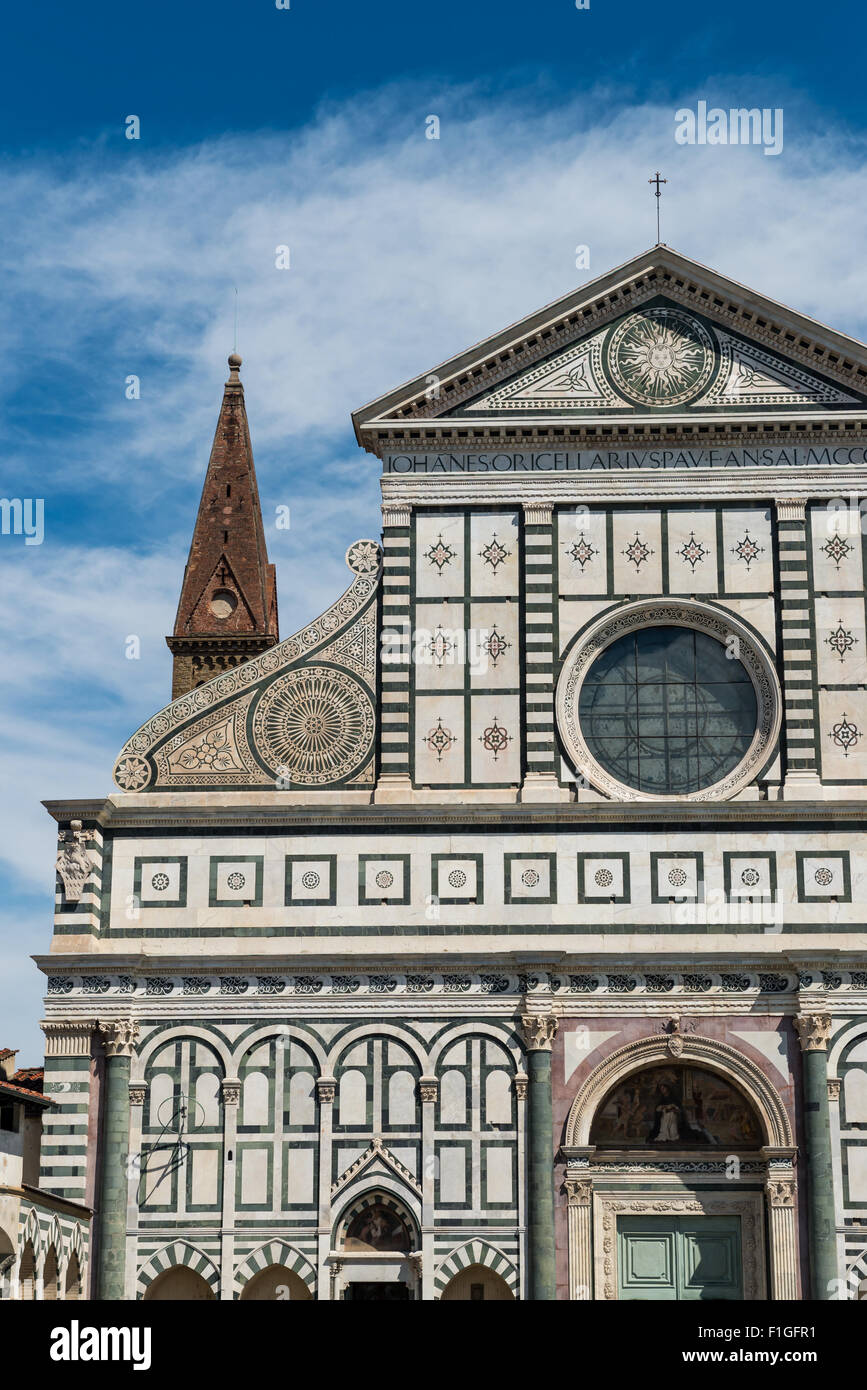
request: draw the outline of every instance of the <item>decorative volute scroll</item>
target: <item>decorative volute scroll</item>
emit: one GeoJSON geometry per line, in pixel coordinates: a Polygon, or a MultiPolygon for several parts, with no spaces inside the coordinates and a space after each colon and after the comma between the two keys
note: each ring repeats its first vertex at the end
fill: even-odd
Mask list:
{"type": "Polygon", "coordinates": [[[82,821],[72,820],[68,831],[59,831],[60,846],[56,861],[56,871],[63,884],[64,894],[67,902],[75,902],[79,901],[85,885],[96,866],[85,848],[90,834],[82,829],[82,821]]]}
{"type": "Polygon", "coordinates": [[[796,1015],[793,1019],[794,1026],[798,1035],[802,1051],[826,1051],[830,1039],[832,1024],[830,1015],[826,1013],[812,1013],[814,1014],[796,1015]]]}
{"type": "Polygon", "coordinates": [[[380,546],[366,538],[350,545],[345,558],[354,578],[348,589],[320,618],[269,650],[195,688],[152,717],[127,741],[117,760],[113,778],[122,791],[283,789],[312,790],[324,787],[373,785],[376,720],[377,643],[376,598],[381,566],[380,546]]]}

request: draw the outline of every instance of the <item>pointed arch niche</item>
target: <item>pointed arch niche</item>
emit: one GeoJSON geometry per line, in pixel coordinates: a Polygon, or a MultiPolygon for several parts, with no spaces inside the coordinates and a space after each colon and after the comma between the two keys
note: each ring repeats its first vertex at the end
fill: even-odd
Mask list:
{"type": "Polygon", "coordinates": [[[617,1217],[651,1215],[740,1217],[742,1237],[744,1300],[799,1298],[795,1210],[795,1148],[789,1116],[773,1084],[752,1060],[722,1041],[679,1031],[637,1040],[614,1051],[589,1074],[574,1099],[568,1115],[562,1152],[567,1162],[564,1184],[567,1206],[569,1298],[611,1300],[617,1297],[617,1217]],[[709,1084],[718,1079],[722,1093],[737,1093],[744,1103],[744,1138],[734,1143],[731,1131],[719,1144],[702,1143],[697,1133],[684,1129],[663,1148],[649,1140],[644,1146],[626,1125],[620,1142],[610,1118],[601,1123],[608,1102],[629,1079],[662,1067],[677,1074],[681,1068],[707,1073],[709,1084]],[[595,1140],[605,1138],[605,1149],[595,1140]]]}

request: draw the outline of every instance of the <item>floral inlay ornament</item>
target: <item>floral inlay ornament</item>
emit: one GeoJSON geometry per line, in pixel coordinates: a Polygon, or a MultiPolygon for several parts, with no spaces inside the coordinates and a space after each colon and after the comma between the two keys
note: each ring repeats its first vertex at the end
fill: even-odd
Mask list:
{"type": "Polygon", "coordinates": [[[304,873],[301,878],[302,886],[309,891],[314,890],[320,886],[321,880],[320,874],[312,869],[304,873]]]}
{"type": "Polygon", "coordinates": [[[751,537],[747,529],[744,536],[736,545],[731,548],[731,553],[738,559],[744,563],[748,571],[752,562],[764,551],[764,547],[758,544],[756,540],[751,537]]]}
{"type": "Polygon", "coordinates": [[[686,883],[687,879],[687,874],[682,868],[676,867],[669,871],[668,876],[668,881],[671,886],[680,887],[686,883]]]}
{"type": "Polygon", "coordinates": [[[596,870],[594,874],[594,882],[599,887],[605,888],[610,887],[613,883],[613,873],[608,869],[603,867],[596,870]]]}
{"type": "Polygon", "coordinates": [[[678,551],[685,563],[689,563],[693,573],[696,565],[704,560],[709,552],[696,538],[692,530],[689,538],[678,551]]]}
{"type": "Polygon", "coordinates": [[[630,543],[621,553],[626,557],[629,562],[635,566],[636,572],[640,571],[641,566],[654,552],[641,538],[637,530],[634,538],[630,543]]]}
{"type": "Polygon", "coordinates": [[[583,574],[587,564],[591,562],[599,552],[586,538],[582,530],[576,541],[567,549],[567,553],[580,567],[583,574]]]}
{"type": "Polygon", "coordinates": [[[322,785],[347,777],[360,767],[370,752],[375,734],[375,715],[370,695],[350,674],[331,667],[309,666],[292,670],[276,679],[264,692],[254,710],[253,733],[260,750],[279,768],[283,782],[307,785],[322,785]]]}
{"type": "Polygon", "coordinates": [[[438,718],[436,726],[430,730],[423,740],[432,752],[436,753],[438,762],[442,761],[444,754],[448,753],[457,741],[457,737],[452,734],[450,730],[443,726],[441,718],[438,718]]]}
{"type": "Polygon", "coordinates": [[[458,889],[465,887],[467,882],[467,875],[462,869],[453,869],[448,876],[448,882],[451,887],[458,889]]]}
{"type": "Polygon", "coordinates": [[[117,765],[115,773],[115,781],[124,791],[134,791],[142,789],[150,779],[150,769],[147,763],[143,758],[133,755],[121,757],[117,765]]]}
{"type": "Polygon", "coordinates": [[[829,736],[835,744],[843,750],[844,756],[848,757],[849,750],[860,740],[861,732],[853,722],[848,719],[844,712],[840,721],[835,724],[830,732],[829,736]]]}
{"type": "Polygon", "coordinates": [[[756,885],[760,879],[760,873],[753,867],[748,867],[741,872],[741,881],[745,886],[752,887],[756,885]]]}
{"type": "Polygon", "coordinates": [[[614,331],[608,344],[608,364],[613,381],[622,394],[634,402],[648,406],[675,406],[696,397],[709,382],[715,366],[714,344],[708,331],[697,318],[676,308],[651,308],[629,315],[614,331]]]}
{"type": "Polygon", "coordinates": [[[540,881],[540,874],[534,869],[531,868],[524,871],[521,876],[522,883],[527,887],[537,887],[540,881]]]}
{"type": "Polygon", "coordinates": [[[349,547],[346,553],[346,562],[349,568],[356,574],[365,576],[378,574],[381,560],[381,553],[379,545],[371,540],[360,540],[349,547]]]}
{"type": "Polygon", "coordinates": [[[495,573],[502,563],[513,553],[504,547],[498,539],[495,531],[490,541],[478,554],[495,573]]]}
{"type": "Polygon", "coordinates": [[[441,576],[444,569],[455,558],[456,552],[443,540],[441,532],[437,541],[426,553],[426,557],[441,576]]]}
{"type": "Polygon", "coordinates": [[[847,654],[852,650],[858,639],[854,636],[852,632],[844,627],[842,619],[838,619],[838,628],[832,631],[825,641],[839,657],[840,661],[844,661],[847,654]]]}
{"type": "Polygon", "coordinates": [[[170,881],[168,875],[163,872],[156,872],[151,879],[151,885],[154,890],[158,892],[164,892],[169,886],[170,881]]]}
{"type": "Polygon", "coordinates": [[[246,880],[244,874],[237,871],[233,871],[228,875],[226,880],[228,888],[233,891],[239,891],[244,887],[246,880]]]}
{"type": "Polygon", "coordinates": [[[394,876],[390,871],[382,870],[376,874],[375,879],[376,886],[381,889],[385,890],[393,886],[394,882],[394,876]]]}
{"type": "Polygon", "coordinates": [[[180,754],[177,760],[179,765],[189,772],[201,769],[220,771],[235,769],[237,765],[228,747],[229,740],[226,725],[221,725],[206,732],[201,738],[180,754]]]}
{"type": "Polygon", "coordinates": [[[834,876],[832,870],[824,865],[816,869],[814,876],[815,882],[821,886],[829,886],[833,881],[834,876]]]}
{"type": "Polygon", "coordinates": [[[835,564],[835,568],[839,571],[842,561],[846,559],[852,549],[852,544],[837,533],[833,534],[820,549],[835,564]]]}
{"type": "Polygon", "coordinates": [[[496,666],[498,660],[512,644],[499,633],[495,625],[483,644],[483,648],[487,654],[492,664],[496,666]]]}
{"type": "Polygon", "coordinates": [[[454,650],[454,644],[451,638],[441,625],[439,625],[426,646],[427,653],[438,666],[442,666],[454,650]]]}
{"type": "Polygon", "coordinates": [[[492,754],[494,761],[497,761],[500,753],[505,751],[511,741],[511,736],[503,726],[499,725],[496,715],[491,725],[486,728],[479,738],[486,750],[492,754]]]}

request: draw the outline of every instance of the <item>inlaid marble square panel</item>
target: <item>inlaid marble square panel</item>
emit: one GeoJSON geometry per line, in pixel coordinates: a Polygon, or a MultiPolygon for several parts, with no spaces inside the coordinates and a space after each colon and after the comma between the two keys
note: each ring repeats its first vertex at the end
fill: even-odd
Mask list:
{"type": "Polygon", "coordinates": [[[608,570],[606,512],[579,507],[558,512],[557,518],[557,553],[559,591],[561,595],[584,594],[608,594],[608,570]]]}
{"type": "Polygon", "coordinates": [[[599,613],[611,605],[607,598],[585,601],[565,600],[561,598],[559,605],[559,651],[563,653],[575,635],[579,632],[599,613]]]}
{"type": "Polygon", "coordinates": [[[465,779],[464,696],[420,696],[415,699],[414,762],[416,783],[421,785],[448,784],[464,785],[465,779]]]}
{"type": "Polygon", "coordinates": [[[463,515],[458,513],[422,514],[415,519],[415,549],[416,593],[418,597],[456,597],[465,593],[464,573],[465,555],[463,515]]]}
{"type": "Polygon", "coordinates": [[[472,778],[473,783],[518,784],[521,778],[520,706],[518,695],[484,696],[472,696],[470,729],[472,778]]]}
{"type": "Polygon", "coordinates": [[[520,539],[518,512],[498,512],[494,513],[472,513],[470,520],[470,563],[471,591],[474,597],[517,595],[519,591],[520,539]]]}
{"type": "Polygon", "coordinates": [[[810,507],[810,520],[813,584],[814,592],[861,591],[864,586],[863,541],[860,528],[861,520],[859,511],[826,509],[822,504],[810,507]]]}
{"type": "Polygon", "coordinates": [[[248,904],[255,906],[262,906],[263,856],[230,857],[224,856],[212,856],[210,862],[209,906],[241,906],[248,904]]]}
{"type": "Polygon", "coordinates": [[[465,607],[463,603],[416,604],[412,655],[417,689],[463,689],[466,671],[467,635],[464,624],[465,607]]]}
{"type": "Polygon", "coordinates": [[[483,902],[483,858],[481,854],[462,855],[454,854],[433,854],[431,860],[431,895],[444,904],[475,901],[479,903],[483,902]]]}
{"type": "Polygon", "coordinates": [[[517,602],[475,603],[471,606],[467,653],[471,687],[488,690],[519,687],[520,680],[519,606],[517,602]]]}
{"type": "Polygon", "coordinates": [[[723,545],[723,570],[726,591],[732,593],[771,593],[774,588],[773,549],[770,509],[766,508],[725,508],[722,517],[723,545]]]}
{"type": "Polygon", "coordinates": [[[134,873],[133,894],[142,908],[165,907],[179,908],[187,906],[187,857],[160,858],[136,857],[134,863],[134,873]]]}
{"type": "Polygon", "coordinates": [[[363,854],[359,856],[359,905],[376,905],[381,903],[408,904],[410,900],[410,855],[382,856],[363,854]]]}
{"type": "Polygon", "coordinates": [[[642,510],[638,511],[616,511],[613,516],[613,589],[616,594],[649,594],[658,595],[662,593],[662,538],[661,517],[659,512],[642,510]]]}
{"type": "Polygon", "coordinates": [[[629,859],[628,853],[611,853],[587,854],[579,853],[578,858],[578,902],[611,902],[622,903],[630,901],[631,893],[629,859]]]}
{"type": "Polygon", "coordinates": [[[556,901],[556,855],[552,851],[540,854],[505,853],[504,860],[505,903],[520,901],[551,903],[556,901]]]}
{"type": "Polygon", "coordinates": [[[776,858],[774,853],[758,851],[750,854],[740,854],[724,852],[724,885],[727,898],[775,898],[777,889],[776,858]]]}
{"type": "Polygon", "coordinates": [[[818,679],[821,684],[867,685],[867,641],[865,637],[865,610],[863,598],[841,597],[837,598],[817,597],[814,602],[818,679]]]}
{"type": "Polygon", "coordinates": [[[704,889],[703,854],[686,852],[678,853],[651,852],[651,874],[652,902],[657,903],[674,901],[704,901],[704,889]]]}
{"type": "Polygon", "coordinates": [[[336,901],[336,855],[317,858],[286,856],[286,884],[285,905],[333,905],[336,901]]]}
{"type": "Polygon", "coordinates": [[[822,780],[863,782],[867,777],[867,692],[857,689],[840,691],[832,690],[819,690],[821,769],[822,780]]]}
{"type": "Polygon", "coordinates": [[[851,889],[849,856],[847,852],[832,851],[827,853],[796,851],[797,867],[798,897],[799,902],[821,902],[832,898],[844,902],[851,902],[851,889]]]}
{"type": "Polygon", "coordinates": [[[667,523],[669,590],[672,594],[715,594],[718,590],[716,512],[711,510],[692,511],[673,510],[668,513],[667,523]]]}

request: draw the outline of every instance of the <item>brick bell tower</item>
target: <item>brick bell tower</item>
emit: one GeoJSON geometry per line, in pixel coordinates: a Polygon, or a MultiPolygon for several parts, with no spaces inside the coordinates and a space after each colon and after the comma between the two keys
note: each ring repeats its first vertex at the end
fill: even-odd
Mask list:
{"type": "Polygon", "coordinates": [[[228,359],[229,371],[186,567],[173,633],[165,639],[173,655],[172,700],[222,672],[237,666],[279,641],[275,571],[268,558],[243,391],[239,374],[242,358],[234,352],[228,359]]]}

